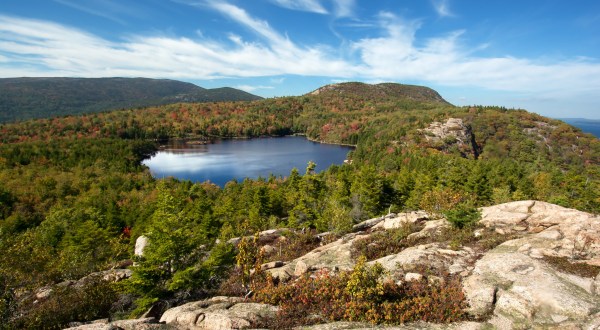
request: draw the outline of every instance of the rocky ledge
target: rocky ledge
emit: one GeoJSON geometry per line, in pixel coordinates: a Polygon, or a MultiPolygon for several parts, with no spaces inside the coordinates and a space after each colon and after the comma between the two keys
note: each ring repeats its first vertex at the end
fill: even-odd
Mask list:
{"type": "MultiPolygon", "coordinates": [[[[473,321],[446,325],[418,323],[394,327],[386,327],[360,323],[340,322],[304,327],[302,329],[456,329],[600,329],[600,276],[597,271],[600,261],[600,217],[591,214],[539,201],[520,201],[482,208],[481,228],[474,235],[496,234],[506,238],[505,242],[488,251],[466,246],[458,248],[437,242],[429,242],[408,247],[401,251],[370,262],[380,263],[395,281],[409,281],[429,276],[419,273],[418,264],[459,275],[462,279],[464,293],[469,305],[468,311],[473,321]]],[[[277,313],[278,307],[248,302],[240,298],[215,297],[209,300],[193,302],[167,310],[158,321],[145,319],[98,323],[80,326],[75,329],[237,329],[248,328],[277,313]]],[[[451,226],[445,219],[431,220],[425,212],[411,212],[368,220],[354,227],[357,231],[328,244],[319,247],[305,255],[289,262],[274,262],[263,265],[264,269],[280,280],[287,280],[305,273],[325,269],[336,271],[352,269],[355,263],[351,251],[352,244],[371,235],[378,230],[389,230],[409,224],[417,225],[418,230],[408,236],[416,239],[429,237],[451,226]]],[[[432,275],[428,280],[436,280],[432,275]]]]}

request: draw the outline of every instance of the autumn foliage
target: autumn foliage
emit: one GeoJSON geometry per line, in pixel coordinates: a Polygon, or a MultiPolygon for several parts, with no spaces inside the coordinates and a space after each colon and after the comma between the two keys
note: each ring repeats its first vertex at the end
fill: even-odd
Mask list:
{"type": "Polygon", "coordinates": [[[306,275],[288,283],[276,285],[271,282],[255,294],[254,300],[281,306],[277,319],[267,326],[284,329],[299,325],[342,320],[368,322],[376,324],[398,324],[415,321],[443,323],[463,320],[466,315],[464,311],[466,304],[459,279],[446,276],[442,281],[430,281],[426,279],[398,284],[385,279],[384,272],[380,265],[365,265],[365,259],[360,259],[353,270],[336,274],[326,271],[322,271],[312,276],[306,275]]]}

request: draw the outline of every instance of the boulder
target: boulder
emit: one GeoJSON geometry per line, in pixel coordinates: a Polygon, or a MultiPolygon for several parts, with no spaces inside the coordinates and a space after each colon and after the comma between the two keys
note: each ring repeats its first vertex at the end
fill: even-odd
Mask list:
{"type": "MultiPolygon", "coordinates": [[[[71,280],[67,280],[56,284],[56,286],[65,287],[69,287],[80,288],[84,286],[94,280],[99,279],[110,282],[119,282],[123,280],[128,279],[133,274],[132,270],[126,269],[112,269],[107,271],[95,272],[90,274],[76,281],[71,280]]],[[[37,300],[44,300],[51,296],[53,290],[53,286],[46,286],[37,290],[34,295],[37,300]]]]}
{"type": "Polygon", "coordinates": [[[163,324],[159,324],[156,319],[152,318],[141,318],[143,319],[122,320],[110,322],[107,319],[95,321],[90,323],[67,328],[65,329],[74,330],[142,330],[177,330],[170,326],[163,324]]]}
{"type": "Polygon", "coordinates": [[[265,245],[260,248],[261,252],[267,255],[278,252],[277,251],[277,248],[267,244],[268,245],[265,245]]]}
{"type": "MultiPolygon", "coordinates": [[[[275,240],[281,237],[285,232],[289,230],[290,229],[284,228],[281,228],[277,229],[272,229],[263,231],[258,233],[259,242],[270,242],[275,240]]],[[[241,241],[241,237],[236,237],[228,240],[227,243],[234,245],[236,245],[241,241]]],[[[252,239],[255,237],[252,235],[248,236],[245,236],[246,239],[252,239]]]]}
{"type": "Polygon", "coordinates": [[[274,317],[278,311],[277,307],[265,304],[244,302],[242,298],[216,297],[211,299],[189,303],[169,309],[161,317],[160,322],[169,325],[178,329],[246,329],[263,320],[274,317]]]}
{"type": "Polygon", "coordinates": [[[282,267],[267,270],[273,277],[283,281],[289,280],[296,272],[298,263],[302,263],[298,268],[298,273],[305,269],[316,270],[322,269],[335,270],[350,270],[355,266],[355,261],[351,255],[351,247],[354,240],[364,238],[369,235],[349,234],[329,244],[319,247],[300,257],[289,262],[282,267]]]}
{"type": "Polygon", "coordinates": [[[271,262],[265,263],[261,265],[261,270],[266,270],[281,267],[285,265],[286,264],[282,261],[273,261],[271,262]]]}
{"type": "Polygon", "coordinates": [[[374,228],[392,229],[399,228],[406,224],[412,224],[427,220],[429,219],[429,215],[424,211],[415,211],[411,212],[406,212],[397,214],[393,216],[387,216],[384,220],[373,227],[374,228]]]}
{"type": "Polygon", "coordinates": [[[430,220],[425,222],[425,227],[418,232],[412,233],[406,238],[411,239],[416,239],[428,237],[434,234],[444,230],[452,226],[446,219],[440,219],[438,220],[430,220]]]}
{"type": "Polygon", "coordinates": [[[134,252],[135,256],[142,257],[144,252],[144,250],[147,246],[149,242],[148,237],[141,235],[143,236],[139,236],[136,240],[134,252]]]}
{"type": "Polygon", "coordinates": [[[357,231],[361,231],[366,230],[384,221],[385,217],[377,217],[375,218],[369,219],[354,225],[353,226],[352,230],[356,232],[357,231]]]}
{"type": "Polygon", "coordinates": [[[468,266],[473,264],[478,255],[471,248],[465,247],[456,251],[447,249],[438,243],[430,243],[407,248],[398,253],[383,257],[370,262],[368,264],[380,263],[388,272],[393,280],[402,280],[409,281],[401,276],[406,272],[410,272],[419,266],[423,266],[427,268],[432,268],[441,271],[445,271],[451,268],[457,272],[463,272],[468,266]]]}
{"type": "Polygon", "coordinates": [[[301,260],[296,263],[296,264],[294,272],[294,276],[301,276],[306,273],[310,270],[310,267],[303,261],[301,260]]]}
{"type": "Polygon", "coordinates": [[[119,282],[123,280],[127,279],[133,275],[133,271],[129,269],[111,269],[109,270],[92,273],[68,285],[72,285],[76,287],[80,287],[95,279],[101,279],[105,281],[112,282],[119,282]]]}
{"type": "Polygon", "coordinates": [[[35,298],[38,300],[42,300],[46,299],[52,294],[53,290],[50,286],[45,286],[47,287],[43,287],[37,290],[35,294],[35,298]]]}
{"type": "MultiPolygon", "coordinates": [[[[591,219],[598,219],[594,215],[576,210],[566,208],[556,205],[544,202],[528,200],[530,201],[522,201],[506,203],[488,207],[481,208],[482,219],[479,222],[487,227],[497,228],[501,228],[505,231],[516,231],[518,232],[526,230],[530,233],[540,233],[552,227],[554,231],[558,230],[562,235],[576,237],[579,231],[586,229],[593,239],[598,239],[599,234],[597,220],[595,224],[591,219]]],[[[579,240],[584,240],[584,237],[580,237],[579,240]]]]}
{"type": "Polygon", "coordinates": [[[103,280],[111,282],[119,282],[123,280],[127,279],[131,277],[133,273],[133,271],[129,269],[113,269],[98,273],[102,276],[103,280]]]}
{"type": "Polygon", "coordinates": [[[418,273],[407,273],[404,278],[404,279],[406,282],[419,281],[423,279],[423,275],[422,275],[418,273]]]}

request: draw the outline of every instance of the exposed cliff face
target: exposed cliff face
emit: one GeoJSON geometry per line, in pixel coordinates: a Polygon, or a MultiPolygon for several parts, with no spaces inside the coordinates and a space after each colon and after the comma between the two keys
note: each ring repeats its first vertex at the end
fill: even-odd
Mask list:
{"type": "MultiPolygon", "coordinates": [[[[437,324],[419,323],[396,327],[392,329],[513,329],[550,328],[597,329],[600,325],[600,276],[598,272],[600,264],[600,217],[587,213],[543,202],[522,201],[481,208],[480,228],[473,235],[498,235],[505,238],[505,242],[490,250],[466,246],[452,248],[445,242],[428,242],[427,239],[444,232],[451,225],[444,219],[432,219],[424,212],[401,213],[368,220],[354,227],[356,231],[289,262],[275,262],[263,265],[264,269],[283,282],[300,275],[326,269],[334,273],[355,266],[351,246],[381,231],[410,226],[418,229],[408,236],[420,243],[370,262],[381,264],[394,281],[438,281],[431,273],[419,273],[419,265],[427,266],[430,271],[444,271],[461,277],[471,317],[480,321],[441,325],[437,324]]],[[[277,307],[249,302],[239,298],[218,297],[213,299],[190,303],[167,310],[162,317],[160,326],[175,329],[228,329],[249,328],[254,324],[277,313],[277,307]]],[[[302,329],[364,329],[374,327],[370,324],[338,322],[308,327],[302,329]]],[[[147,319],[141,319],[139,326],[130,329],[160,328],[158,324],[150,326],[147,319]]],[[[88,325],[77,329],[96,329],[98,325],[88,325]]]]}
{"type": "Polygon", "coordinates": [[[479,157],[480,151],[476,141],[475,135],[470,125],[465,125],[462,119],[456,118],[449,118],[445,123],[437,122],[433,122],[426,128],[420,130],[427,141],[444,148],[454,145],[458,146],[460,150],[468,151],[476,159],[479,157]]]}

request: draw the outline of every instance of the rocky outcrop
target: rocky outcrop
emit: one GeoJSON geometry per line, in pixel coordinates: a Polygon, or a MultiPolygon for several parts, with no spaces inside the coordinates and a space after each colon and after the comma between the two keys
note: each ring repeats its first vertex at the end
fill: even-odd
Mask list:
{"type": "Polygon", "coordinates": [[[384,217],[383,220],[374,225],[372,229],[392,229],[399,228],[407,224],[414,224],[419,222],[428,220],[429,216],[426,212],[422,211],[414,211],[412,212],[405,212],[384,217]]]}
{"type": "MultiPolygon", "coordinates": [[[[92,273],[76,281],[72,280],[67,280],[56,284],[56,286],[63,287],[69,287],[80,288],[84,286],[92,281],[100,279],[104,281],[116,283],[126,279],[132,276],[132,270],[126,269],[112,269],[104,271],[92,273]]],[[[43,300],[48,298],[52,294],[53,290],[53,286],[46,286],[39,289],[35,292],[35,298],[38,300],[43,300]]]]}
{"type": "Polygon", "coordinates": [[[450,118],[444,123],[436,122],[432,122],[429,127],[422,130],[427,141],[448,141],[453,140],[453,142],[457,142],[465,144],[469,143],[471,138],[470,133],[468,129],[464,124],[462,119],[456,118],[450,118]]]}
{"type": "MultiPolygon", "coordinates": [[[[262,231],[258,233],[258,237],[259,243],[270,242],[276,240],[276,239],[281,237],[286,231],[290,230],[286,228],[280,228],[278,229],[273,229],[262,231]]],[[[234,245],[236,245],[240,242],[242,238],[240,237],[236,237],[228,240],[227,243],[234,245]]],[[[254,236],[247,236],[245,237],[248,241],[249,240],[254,238],[254,236]]]]}
{"type": "Polygon", "coordinates": [[[519,241],[504,243],[508,245],[518,244],[521,251],[536,258],[547,256],[567,257],[575,261],[600,266],[600,218],[588,213],[562,207],[557,205],[536,201],[521,201],[508,203],[482,209],[482,218],[480,222],[485,226],[495,228],[505,233],[525,232],[527,237],[519,241]]]}
{"type": "MultiPolygon", "coordinates": [[[[600,264],[600,218],[591,214],[542,202],[520,201],[482,208],[481,224],[486,227],[475,231],[474,235],[498,235],[511,239],[486,252],[480,247],[461,246],[450,249],[447,243],[431,242],[430,238],[446,230],[451,225],[444,219],[430,220],[424,211],[388,215],[368,220],[354,228],[359,231],[317,248],[303,256],[288,262],[275,261],[262,265],[262,269],[283,281],[321,269],[336,271],[353,269],[355,262],[352,253],[352,244],[368,237],[378,230],[388,230],[408,225],[420,229],[407,237],[417,245],[410,246],[399,252],[369,262],[381,264],[394,281],[410,282],[424,278],[430,282],[444,279],[435,276],[435,272],[455,274],[463,278],[463,290],[469,304],[469,312],[477,322],[465,322],[447,325],[416,323],[393,327],[377,326],[362,323],[340,322],[303,327],[299,329],[452,329],[522,329],[539,328],[600,329],[600,274],[573,272],[569,265],[594,267],[600,264]],[[561,260],[562,264],[551,260],[561,260]]],[[[239,298],[216,297],[208,300],[193,302],[167,310],[160,319],[162,325],[133,319],[134,329],[157,329],[164,327],[175,329],[233,329],[250,328],[276,315],[277,307],[249,302],[239,298]]],[[[276,230],[262,233],[263,242],[272,240],[282,234],[276,230]]],[[[92,329],[106,329],[110,326],[126,327],[105,321],[102,325],[85,325],[92,329]]]]}
{"type": "Polygon", "coordinates": [[[160,322],[181,329],[191,330],[198,329],[247,329],[260,322],[266,319],[274,317],[278,311],[277,307],[264,304],[245,302],[242,298],[220,297],[213,297],[215,298],[201,301],[193,302],[169,309],[161,317],[160,322]]]}
{"type": "MultiPolygon", "coordinates": [[[[434,243],[410,247],[397,254],[390,255],[370,262],[370,264],[377,262],[381,264],[393,278],[399,280],[404,278],[405,272],[413,270],[420,265],[441,270],[451,269],[451,273],[459,273],[472,270],[471,266],[478,255],[471,249],[466,247],[458,251],[450,250],[440,244],[434,243]]],[[[294,276],[300,276],[306,273],[324,269],[331,271],[351,270],[356,263],[352,255],[352,245],[358,240],[369,238],[372,233],[359,232],[347,235],[329,244],[317,248],[303,256],[275,268],[272,264],[265,264],[263,269],[268,271],[273,277],[286,282],[294,276]]],[[[422,229],[409,235],[408,239],[416,239],[428,237],[449,227],[449,222],[444,219],[425,221],[429,218],[427,213],[423,211],[417,211],[390,215],[365,221],[359,224],[361,229],[386,230],[398,228],[408,224],[422,224],[422,229]]]]}
{"type": "Polygon", "coordinates": [[[557,270],[541,260],[533,258],[524,253],[518,252],[518,247],[511,245],[501,245],[483,257],[476,264],[473,274],[464,281],[464,291],[470,304],[470,312],[476,316],[483,316],[493,314],[496,319],[501,319],[515,327],[519,326],[527,328],[535,325],[559,323],[569,320],[583,322],[600,312],[600,297],[595,292],[591,292],[594,285],[573,275],[568,275],[557,270]]]}
{"type": "Polygon", "coordinates": [[[79,325],[67,328],[65,329],[72,330],[141,330],[176,330],[176,328],[163,324],[159,324],[156,319],[152,318],[144,318],[140,319],[124,320],[115,321],[111,322],[106,319],[95,321],[91,323],[79,325]]]}
{"type": "MultiPolygon", "coordinates": [[[[470,305],[470,311],[474,317],[485,318],[491,315],[491,319],[482,323],[468,323],[472,329],[491,327],[502,329],[600,324],[600,275],[592,278],[571,274],[548,262],[544,257],[558,257],[567,258],[575,263],[598,264],[600,253],[600,219],[590,214],[542,202],[530,201],[520,201],[483,208],[481,223],[487,228],[485,232],[519,238],[510,240],[484,254],[469,247],[464,247],[454,250],[440,243],[421,244],[407,248],[400,252],[369,262],[380,263],[395,281],[409,281],[424,275],[414,271],[420,265],[458,275],[464,278],[464,291],[470,305]]],[[[284,279],[320,268],[337,269],[351,269],[354,263],[350,256],[352,243],[359,239],[368,238],[369,233],[355,233],[313,251],[281,267],[269,270],[275,277],[283,275],[284,279]]],[[[444,219],[425,221],[428,215],[422,211],[372,219],[361,223],[358,229],[387,229],[398,228],[407,223],[422,223],[422,229],[408,236],[415,239],[427,237],[446,228],[451,225],[444,219]]],[[[423,325],[417,329],[446,328],[429,325],[423,325]]],[[[339,324],[346,329],[351,329],[348,324],[339,324]]],[[[475,235],[481,235],[481,229],[475,235]]]]}
{"type": "Polygon", "coordinates": [[[397,214],[395,213],[391,213],[387,215],[366,220],[357,224],[353,225],[353,231],[362,231],[370,229],[386,229],[384,230],[399,228],[405,225],[409,224],[413,224],[424,221],[429,219],[429,215],[424,211],[414,211],[410,212],[405,212],[397,214]]]}
{"type": "Polygon", "coordinates": [[[311,251],[305,255],[285,264],[281,267],[267,270],[273,277],[283,281],[286,281],[294,275],[298,276],[309,271],[313,271],[322,269],[335,270],[350,270],[355,266],[355,261],[351,254],[352,243],[357,239],[365,238],[368,235],[356,234],[349,234],[336,241],[317,248],[311,251]]]}
{"type": "Polygon", "coordinates": [[[470,125],[465,125],[462,119],[456,118],[449,118],[445,123],[437,122],[433,122],[426,128],[419,130],[424,136],[427,141],[430,142],[433,147],[443,150],[452,145],[458,146],[463,155],[471,154],[476,160],[481,152],[479,145],[476,142],[475,136],[470,125]]]}
{"type": "Polygon", "coordinates": [[[503,232],[526,232],[523,237],[505,242],[487,253],[476,263],[472,274],[464,280],[464,291],[470,306],[470,312],[476,316],[492,315],[490,323],[499,328],[526,328],[557,325],[600,325],[600,275],[593,277],[571,274],[568,269],[562,269],[548,261],[545,257],[562,257],[573,263],[596,265],[600,256],[600,219],[590,214],[542,202],[530,201],[524,201],[504,204],[482,209],[482,222],[485,226],[497,228],[503,232]]]}
{"type": "Polygon", "coordinates": [[[451,250],[437,243],[432,243],[407,248],[399,253],[383,257],[370,262],[369,264],[379,263],[387,270],[392,279],[397,280],[406,280],[406,275],[413,271],[421,266],[427,269],[433,269],[442,272],[447,271],[452,274],[466,275],[473,269],[472,265],[475,261],[478,255],[474,250],[468,247],[464,247],[458,250],[451,250]]]}

